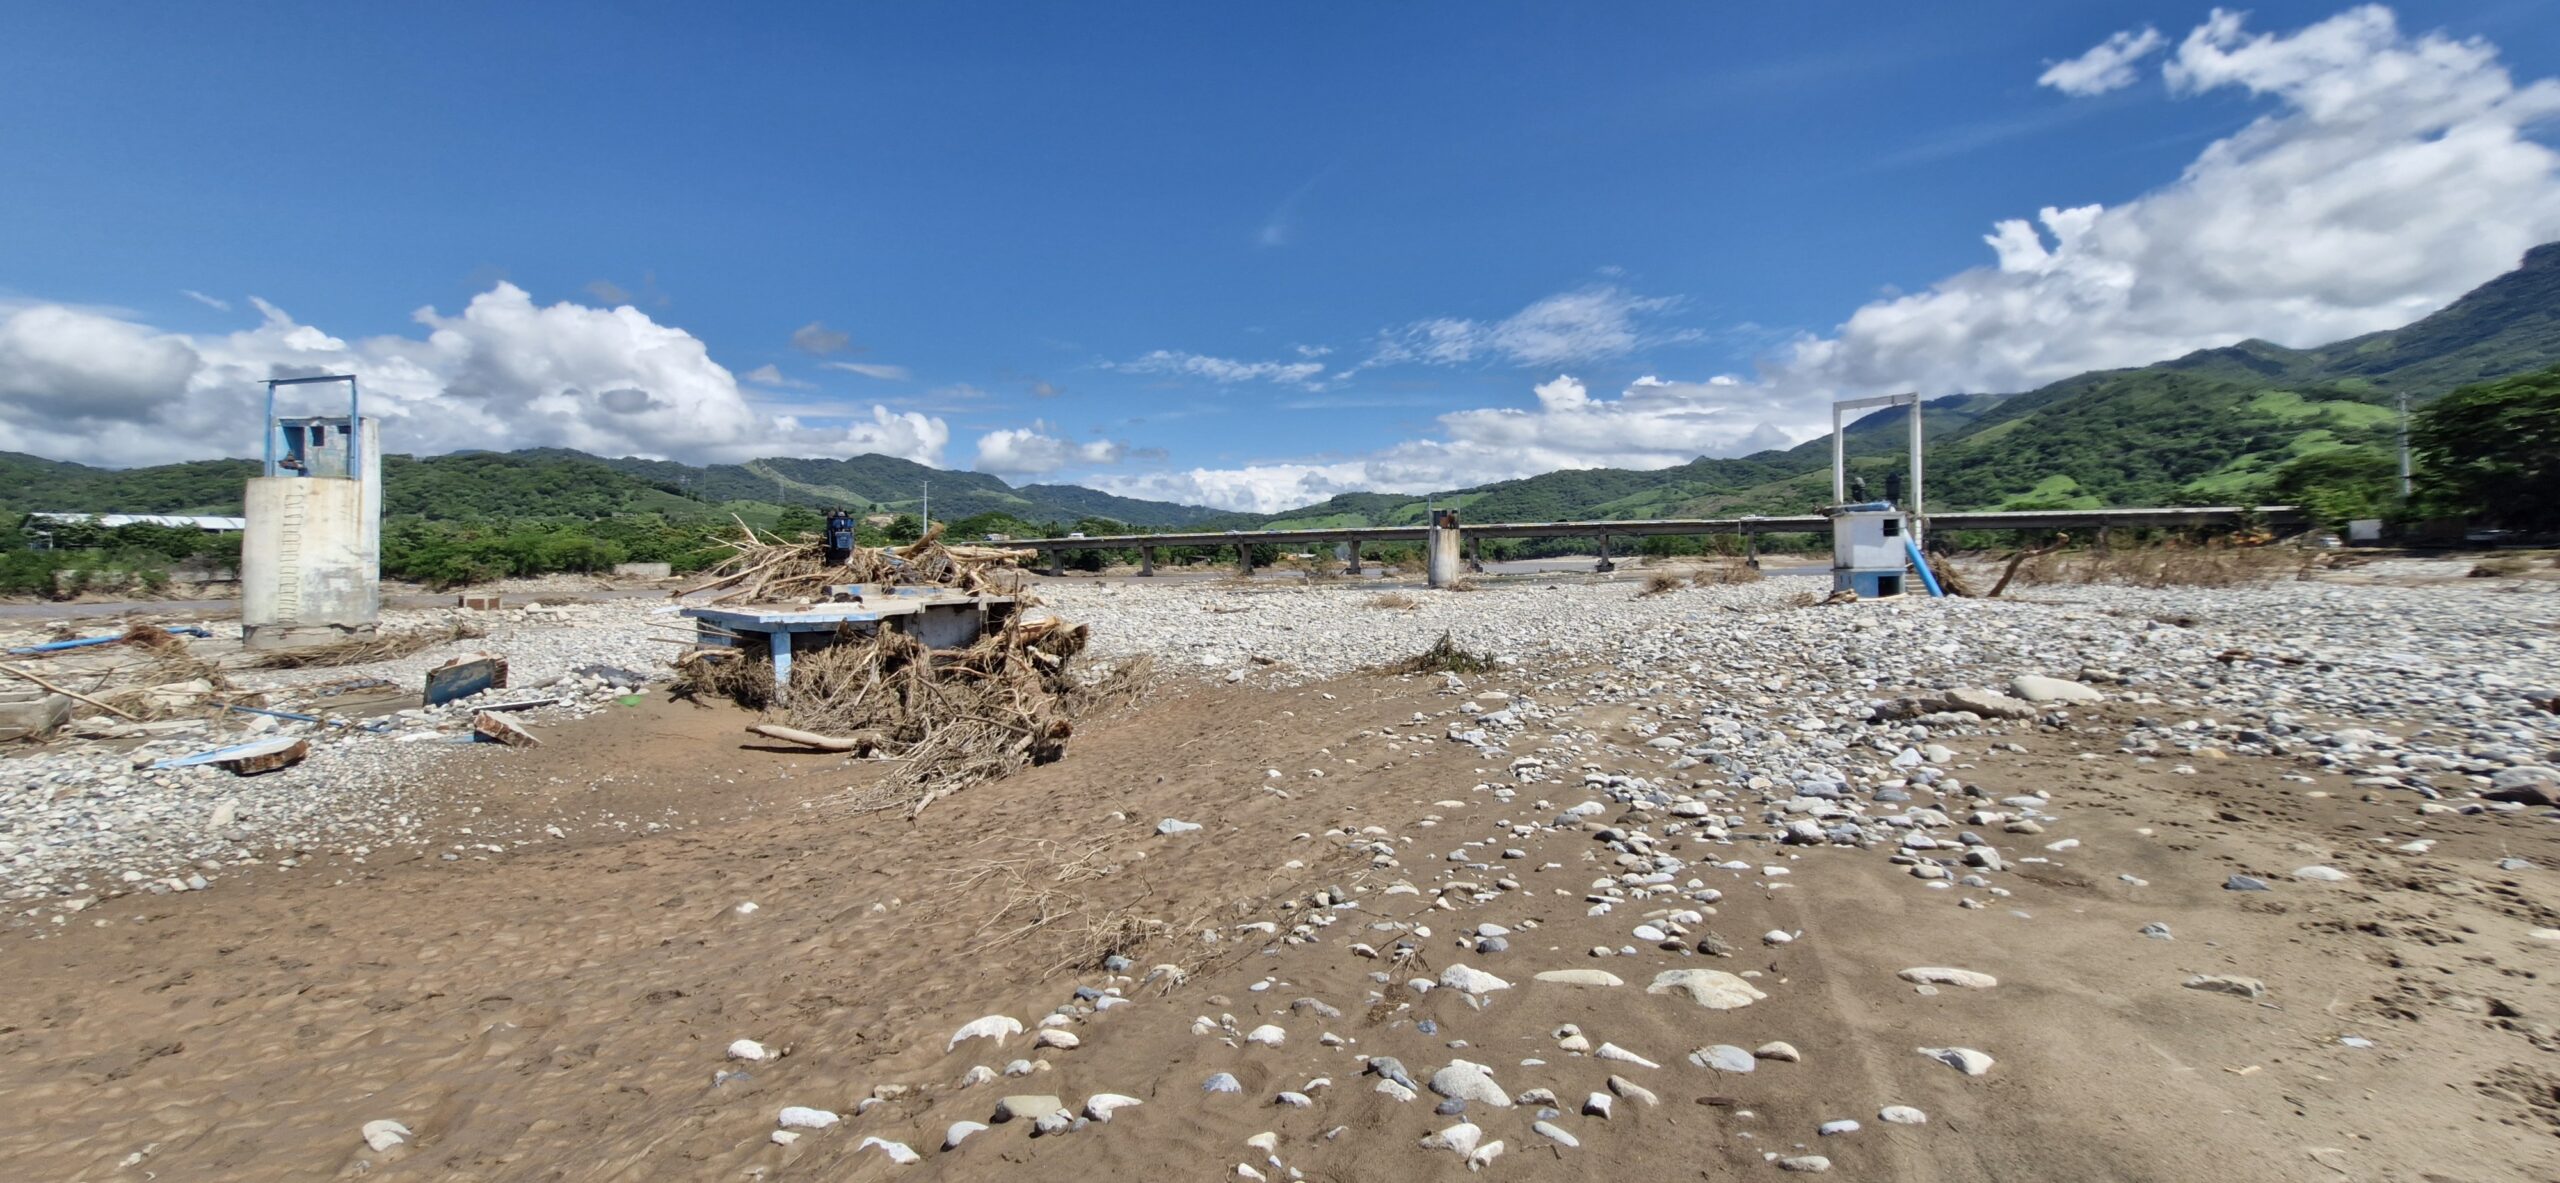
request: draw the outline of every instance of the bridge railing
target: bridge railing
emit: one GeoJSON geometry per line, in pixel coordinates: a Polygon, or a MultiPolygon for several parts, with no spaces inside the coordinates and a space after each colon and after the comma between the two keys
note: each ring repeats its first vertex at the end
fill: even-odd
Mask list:
{"type": "MultiPolygon", "coordinates": [[[[1163,548],[1234,547],[1244,572],[1252,570],[1252,548],[1260,545],[1301,550],[1336,543],[1350,543],[1349,572],[1360,572],[1359,545],[1366,543],[1421,543],[1429,530],[1418,525],[1247,531],[1201,531],[1149,534],[1097,535],[1006,540],[1002,546],[1040,551],[1053,575],[1065,551],[1135,548],[1141,555],[1141,574],[1152,574],[1155,552],[1163,548]]],[[[2284,529],[2309,525],[2308,517],[2293,505],[2272,506],[2137,507],[2105,509],[1953,512],[1930,515],[1924,520],[1931,530],[2046,530],[2234,527],[2254,520],[2284,529]]],[[[1593,537],[1600,539],[1605,562],[1608,539],[1714,535],[1753,536],[1776,533],[1814,533],[1828,529],[1830,520],[1818,514],[1698,519],[1595,520],[1462,525],[1461,533],[1474,539],[1593,537]]]]}

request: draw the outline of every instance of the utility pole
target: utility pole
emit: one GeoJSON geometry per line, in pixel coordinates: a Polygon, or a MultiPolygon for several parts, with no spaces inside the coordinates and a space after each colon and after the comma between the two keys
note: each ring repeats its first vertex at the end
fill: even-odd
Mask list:
{"type": "Polygon", "coordinates": [[[2408,397],[2406,393],[2398,395],[2398,408],[2400,417],[2399,440],[2399,460],[2400,496],[2404,504],[2412,497],[2413,489],[2410,432],[2410,417],[2408,397]]]}
{"type": "Polygon", "coordinates": [[[930,511],[930,483],[928,478],[922,482],[923,492],[922,501],[923,505],[922,528],[929,530],[931,524],[930,511]]]}

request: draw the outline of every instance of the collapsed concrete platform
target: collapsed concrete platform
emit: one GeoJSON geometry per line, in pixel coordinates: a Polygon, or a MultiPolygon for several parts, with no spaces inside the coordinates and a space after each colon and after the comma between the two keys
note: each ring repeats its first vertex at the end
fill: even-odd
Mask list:
{"type": "Polygon", "coordinates": [[[849,583],[829,588],[832,602],[801,606],[707,606],[683,608],[682,615],[696,621],[698,643],[705,647],[751,649],[760,645],[770,653],[774,669],[776,703],[787,700],[793,652],[821,648],[847,636],[864,637],[885,628],[904,633],[933,649],[953,649],[973,644],[990,630],[1003,628],[1021,608],[1016,597],[975,595],[938,588],[849,583]]]}

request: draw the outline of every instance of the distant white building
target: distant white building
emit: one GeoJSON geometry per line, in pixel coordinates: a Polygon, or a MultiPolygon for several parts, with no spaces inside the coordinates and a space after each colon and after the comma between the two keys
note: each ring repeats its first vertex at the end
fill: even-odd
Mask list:
{"type": "Polygon", "coordinates": [[[58,512],[39,512],[27,514],[27,522],[40,525],[93,524],[106,528],[115,528],[130,525],[149,525],[179,528],[192,528],[215,533],[245,531],[246,519],[242,517],[220,516],[62,513],[58,512]]]}

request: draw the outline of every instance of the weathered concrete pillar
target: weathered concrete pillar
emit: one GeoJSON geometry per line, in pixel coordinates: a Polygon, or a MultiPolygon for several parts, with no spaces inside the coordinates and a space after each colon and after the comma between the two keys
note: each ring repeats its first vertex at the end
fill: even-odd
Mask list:
{"type": "Polygon", "coordinates": [[[1237,543],[1239,570],[1241,577],[1250,579],[1254,572],[1254,566],[1252,552],[1252,543],[1237,543]]]}
{"type": "MultiPolygon", "coordinates": [[[[315,442],[308,469],[249,478],[244,491],[245,530],[241,538],[242,634],[246,648],[280,648],[334,641],[375,632],[379,610],[380,523],[382,500],[377,420],[357,419],[352,448],[342,426],[335,449],[323,452],[315,442]]],[[[270,439],[279,428],[269,424],[270,439]]]]}
{"type": "Polygon", "coordinates": [[[1746,528],[1743,532],[1743,536],[1745,543],[1745,562],[1748,567],[1755,569],[1759,568],[1759,561],[1757,553],[1757,532],[1746,528]]]}
{"type": "Polygon", "coordinates": [[[1045,555],[1047,562],[1047,574],[1054,577],[1063,575],[1062,552],[1059,548],[1052,547],[1046,550],[1045,555]]]}
{"type": "Polygon", "coordinates": [[[1468,539],[1468,565],[1470,572],[1480,574],[1484,572],[1483,555],[1483,538],[1481,534],[1468,539]]]}
{"type": "Polygon", "coordinates": [[[1463,541],[1456,509],[1435,509],[1426,536],[1426,577],[1429,588],[1444,588],[1457,580],[1461,546],[1463,541]]]}
{"type": "Polygon", "coordinates": [[[1611,560],[1609,552],[1610,536],[1604,533],[1599,536],[1599,558],[1594,570],[1599,573],[1608,573],[1614,571],[1614,564],[1611,560]]]}
{"type": "Polygon", "coordinates": [[[1345,570],[1345,574],[1356,576],[1363,574],[1360,546],[1358,539],[1352,539],[1347,542],[1347,564],[1345,570]]]}
{"type": "Polygon", "coordinates": [[[1140,547],[1141,569],[1138,574],[1142,576],[1150,577],[1155,575],[1155,559],[1156,549],[1152,547],[1140,547]]]}

